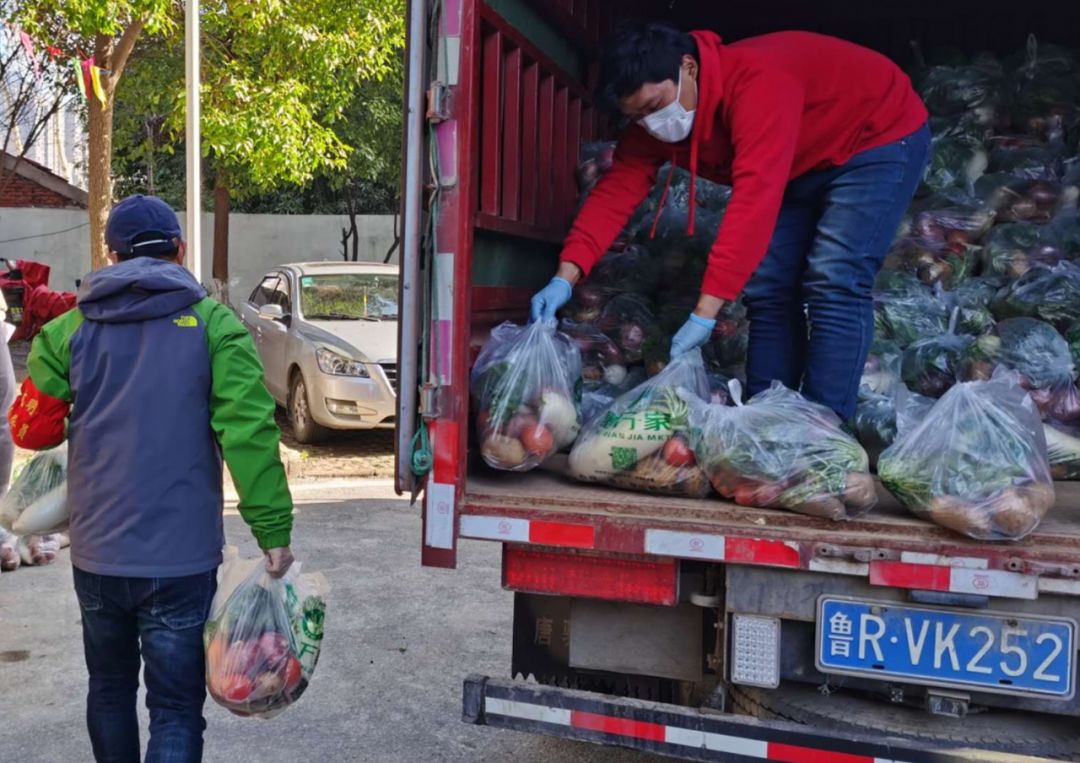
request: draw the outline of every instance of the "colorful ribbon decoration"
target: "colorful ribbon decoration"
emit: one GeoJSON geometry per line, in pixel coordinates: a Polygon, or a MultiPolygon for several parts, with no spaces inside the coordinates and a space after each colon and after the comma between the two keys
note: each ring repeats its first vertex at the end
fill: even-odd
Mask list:
{"type": "Polygon", "coordinates": [[[83,99],[87,99],[87,93],[84,76],[83,68],[78,59],[72,58],[71,63],[72,67],[75,69],[78,86],[83,99]]]}
{"type": "Polygon", "coordinates": [[[18,32],[22,46],[29,60],[32,62],[36,79],[40,79],[41,74],[40,65],[35,56],[34,45],[32,38],[23,30],[19,29],[18,32]]]}
{"type": "Polygon", "coordinates": [[[106,105],[106,97],[101,82],[100,74],[102,70],[101,68],[96,66],[91,63],[90,70],[93,92],[103,107],[106,105]]]}

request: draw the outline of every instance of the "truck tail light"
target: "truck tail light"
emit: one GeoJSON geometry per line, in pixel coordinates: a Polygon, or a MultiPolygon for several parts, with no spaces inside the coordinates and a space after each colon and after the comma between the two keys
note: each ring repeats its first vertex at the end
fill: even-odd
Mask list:
{"type": "Polygon", "coordinates": [[[779,619],[770,617],[734,614],[732,618],[732,646],[731,679],[732,683],[765,688],[775,688],[779,686],[780,678],[779,657],[781,628],[779,619]]]}
{"type": "Polygon", "coordinates": [[[678,603],[678,565],[674,559],[641,561],[636,559],[528,549],[507,543],[504,547],[503,574],[503,586],[511,590],[543,594],[561,595],[648,604],[672,606],[678,603]]]}

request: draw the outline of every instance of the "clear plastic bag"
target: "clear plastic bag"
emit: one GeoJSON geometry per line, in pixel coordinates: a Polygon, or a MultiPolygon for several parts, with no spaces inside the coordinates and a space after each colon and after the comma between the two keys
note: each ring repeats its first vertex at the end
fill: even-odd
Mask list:
{"type": "Polygon", "coordinates": [[[974,189],[975,195],[995,211],[998,222],[1046,222],[1052,219],[1062,205],[1070,203],[1071,195],[1066,192],[1066,187],[1052,179],[1042,178],[1034,179],[1006,173],[985,174],[975,182],[974,189]]]}
{"type": "Polygon", "coordinates": [[[860,391],[853,423],[853,427],[857,440],[867,452],[871,468],[875,468],[882,452],[895,440],[902,420],[919,421],[930,409],[935,401],[931,398],[909,391],[899,383],[883,392],[860,391]]]}
{"type": "Polygon", "coordinates": [[[627,362],[632,363],[640,362],[644,356],[646,340],[659,334],[658,324],[648,299],[638,294],[626,293],[615,297],[606,303],[597,324],[599,329],[608,335],[622,351],[627,362]]]}
{"type": "Polygon", "coordinates": [[[902,361],[902,379],[910,390],[932,398],[941,397],[957,380],[967,356],[968,349],[975,340],[973,336],[955,333],[960,310],[955,307],[946,333],[918,340],[905,349],[902,361]]]}
{"type": "Polygon", "coordinates": [[[688,412],[686,397],[699,400],[703,405],[709,398],[709,388],[700,352],[696,350],[672,360],[663,371],[616,399],[608,409],[591,421],[581,434],[570,453],[567,468],[568,476],[581,481],[603,483],[627,489],[680,496],[703,497],[710,491],[708,480],[697,464],[682,429],[686,424],[688,412]]]}
{"type": "Polygon", "coordinates": [[[1071,427],[1056,423],[1052,424],[1046,423],[1044,427],[1044,433],[1046,438],[1049,463],[1052,477],[1056,480],[1069,481],[1080,480],[1080,427],[1071,427]]]}
{"type": "Polygon", "coordinates": [[[993,329],[995,321],[990,305],[998,290],[997,281],[986,278],[976,277],[965,280],[950,291],[938,288],[935,295],[951,316],[954,310],[958,313],[956,329],[958,333],[976,336],[982,335],[993,329]]]}
{"type": "Polygon", "coordinates": [[[840,420],[832,411],[775,382],[771,387],[742,405],[739,392],[733,391],[736,407],[692,405],[691,413],[691,438],[695,454],[717,492],[741,505],[789,509],[803,514],[835,520],[849,519],[871,510],[878,500],[866,453],[856,440],[842,430],[840,420]]]}
{"type": "Polygon", "coordinates": [[[56,448],[38,453],[19,472],[9,490],[0,500],[0,525],[19,536],[42,535],[59,532],[66,529],[68,521],[67,496],[67,443],[56,448]]]}
{"type": "Polygon", "coordinates": [[[629,373],[628,364],[624,354],[614,341],[600,330],[595,324],[574,322],[569,320],[562,320],[559,325],[559,331],[566,336],[577,346],[581,356],[582,377],[587,389],[591,386],[604,385],[618,387],[624,383],[629,373]]]}
{"type": "Polygon", "coordinates": [[[1047,455],[1045,434],[1034,405],[1013,374],[1002,374],[989,381],[960,383],[947,392],[920,423],[902,433],[879,459],[878,472],[885,486],[913,513],[978,540],[1019,539],[1031,533],[1054,503],[1055,495],[1047,455]]]}
{"type": "Polygon", "coordinates": [[[479,355],[472,371],[471,380],[472,393],[477,406],[477,431],[481,444],[481,454],[488,465],[496,469],[522,471],[533,469],[555,453],[573,443],[580,428],[581,355],[576,345],[566,336],[557,331],[555,322],[538,321],[524,326],[504,323],[494,329],[479,355]]]}
{"type": "Polygon", "coordinates": [[[1018,279],[1034,268],[1049,268],[1080,253],[1080,244],[1071,233],[1069,223],[1063,220],[1061,225],[1042,225],[1035,223],[1011,223],[995,226],[986,239],[981,251],[981,257],[984,274],[1012,279],[1018,279]]]}
{"type": "Polygon", "coordinates": [[[998,320],[1013,317],[1035,317],[1050,323],[1060,330],[1065,330],[1080,319],[1080,266],[1072,262],[1061,262],[1050,268],[1034,268],[1015,281],[1009,282],[998,294],[991,306],[998,320]]]}
{"type": "Polygon", "coordinates": [[[21,562],[24,566],[45,566],[53,563],[58,556],[62,546],[61,534],[57,533],[26,536],[19,537],[15,547],[21,562]]]}
{"type": "Polygon", "coordinates": [[[975,183],[983,176],[989,166],[989,155],[983,143],[970,134],[936,138],[932,143],[930,159],[921,189],[922,194],[935,193],[939,194],[964,193],[971,193],[975,183]]]}
{"type": "Polygon", "coordinates": [[[17,570],[21,563],[21,559],[17,547],[18,537],[2,527],[0,527],[0,571],[5,572],[17,570]]]}
{"type": "Polygon", "coordinates": [[[952,288],[974,274],[978,264],[977,247],[970,244],[957,244],[929,242],[918,238],[908,237],[894,242],[883,264],[884,270],[897,271],[913,275],[926,285],[931,287],[940,285],[946,288],[952,288]]]}
{"type": "Polygon", "coordinates": [[[994,223],[994,212],[976,199],[971,199],[962,204],[946,198],[935,197],[915,204],[918,208],[912,216],[909,236],[931,244],[961,246],[978,243],[994,223]]]}
{"type": "Polygon", "coordinates": [[[997,62],[981,61],[972,65],[950,66],[936,66],[926,69],[917,79],[917,89],[930,112],[936,115],[956,115],[981,109],[993,109],[1004,100],[1005,84],[1004,72],[997,62]]]}
{"type": "Polygon", "coordinates": [[[1075,365],[1080,369],[1080,320],[1065,329],[1064,337],[1069,346],[1075,365]]]}
{"type": "Polygon", "coordinates": [[[875,333],[878,337],[894,341],[901,349],[923,338],[943,333],[948,328],[949,312],[945,304],[937,298],[932,290],[908,273],[887,273],[883,271],[879,276],[874,292],[875,314],[875,333]]]}
{"type": "Polygon", "coordinates": [[[1061,179],[1066,148],[1062,141],[1045,142],[1036,138],[1020,136],[997,136],[991,142],[989,172],[994,173],[1005,173],[1021,178],[1055,181],[1061,179]]]}
{"type": "Polygon", "coordinates": [[[294,563],[283,578],[273,578],[266,572],[264,559],[239,559],[235,547],[228,547],[219,574],[219,582],[204,632],[206,655],[206,679],[209,693],[221,705],[240,716],[274,717],[298,700],[308,687],[320,655],[329,585],[321,573],[301,575],[300,563],[294,563]]]}
{"type": "Polygon", "coordinates": [[[977,340],[969,353],[991,367],[971,380],[985,380],[992,377],[994,369],[997,365],[1019,372],[1021,385],[1027,389],[1048,389],[1072,384],[1076,377],[1076,370],[1067,341],[1050,325],[1040,320],[1029,318],[1011,318],[998,323],[993,333],[977,340]]]}

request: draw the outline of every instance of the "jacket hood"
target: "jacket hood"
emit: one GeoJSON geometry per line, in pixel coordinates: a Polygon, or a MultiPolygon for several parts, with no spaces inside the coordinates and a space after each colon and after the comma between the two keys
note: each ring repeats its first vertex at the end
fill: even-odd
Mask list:
{"type": "Polygon", "coordinates": [[[206,292],[189,271],[178,264],[151,257],[138,257],[92,273],[83,282],[78,293],[78,306],[87,320],[109,323],[122,323],[142,321],[169,316],[206,298],[206,292]]]}
{"type": "MultiPolygon", "coordinates": [[[[710,140],[715,126],[715,116],[722,99],[724,82],[721,73],[721,59],[723,55],[722,37],[706,29],[689,32],[697,45],[699,69],[697,84],[698,99],[690,140],[690,156],[688,170],[690,174],[689,207],[687,234],[692,236],[694,232],[696,200],[696,181],[699,150],[701,143],[710,140]]],[[[674,153],[671,166],[650,233],[653,238],[676,167],[674,153]]]]}

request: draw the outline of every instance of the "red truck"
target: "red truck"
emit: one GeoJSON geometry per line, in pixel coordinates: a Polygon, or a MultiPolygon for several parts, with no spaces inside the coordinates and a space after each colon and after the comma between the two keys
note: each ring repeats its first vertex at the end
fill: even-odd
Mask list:
{"type": "Polygon", "coordinates": [[[1028,7],[983,2],[883,3],[770,0],[722,3],[635,0],[410,0],[408,32],[398,413],[397,488],[423,498],[422,563],[453,569],[460,540],[486,540],[503,544],[503,586],[515,592],[512,664],[507,678],[468,676],[464,682],[463,710],[465,722],[560,736],[702,761],[824,761],[846,763],[1080,759],[1080,700],[1076,695],[1080,576],[1080,489],[1060,483],[1057,505],[1034,535],[1018,543],[978,543],[913,517],[888,498],[870,515],[841,525],[781,511],[741,507],[719,501],[664,498],[571,483],[549,472],[498,474],[480,468],[469,446],[469,370],[492,325],[526,318],[529,295],[549,278],[577,204],[574,169],[580,143],[612,136],[611,126],[594,110],[590,94],[599,43],[618,17],[635,14],[669,19],[685,28],[714,27],[730,39],[792,27],[830,33],[874,48],[906,63],[911,44],[1005,51],[1022,47],[1025,34],[1080,47],[1080,4],[1050,1],[1028,7]]]}

